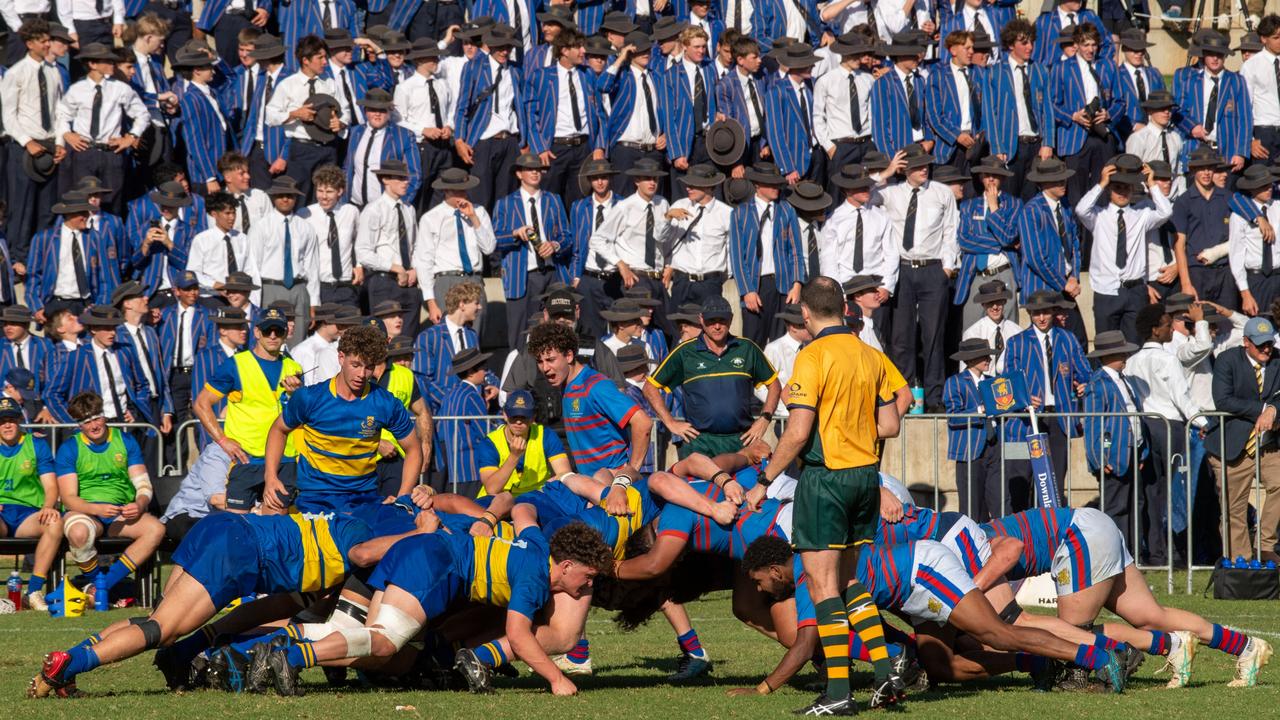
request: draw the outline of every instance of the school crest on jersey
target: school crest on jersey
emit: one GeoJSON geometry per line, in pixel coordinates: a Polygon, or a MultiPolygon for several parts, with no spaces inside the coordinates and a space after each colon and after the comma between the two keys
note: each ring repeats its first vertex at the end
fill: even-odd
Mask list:
{"type": "Polygon", "coordinates": [[[1057,573],[1056,580],[1058,585],[1065,586],[1069,584],[1070,580],[1070,571],[1064,568],[1057,573]]]}
{"type": "Polygon", "coordinates": [[[927,606],[929,611],[934,614],[937,614],[941,612],[943,605],[938,599],[932,597],[928,599],[927,606]]]}
{"type": "Polygon", "coordinates": [[[363,422],[360,429],[361,436],[365,438],[370,438],[375,436],[378,432],[374,416],[367,416],[363,422]]]}

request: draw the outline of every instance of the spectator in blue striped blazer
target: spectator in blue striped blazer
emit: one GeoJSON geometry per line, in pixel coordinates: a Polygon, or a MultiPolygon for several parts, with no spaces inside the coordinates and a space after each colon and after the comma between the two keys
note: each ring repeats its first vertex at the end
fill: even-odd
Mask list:
{"type": "MultiPolygon", "coordinates": [[[[196,354],[194,366],[191,373],[191,388],[195,389],[191,401],[195,399],[224,362],[228,361],[247,344],[249,320],[243,311],[227,307],[219,310],[211,317],[211,321],[217,332],[217,341],[203,348],[196,354]]],[[[202,451],[211,439],[202,427],[197,426],[197,446],[202,451]]],[[[220,397],[213,404],[214,413],[221,416],[226,404],[226,397],[220,397]]]]}
{"type": "MultiPolygon", "coordinates": [[[[616,82],[610,84],[609,94],[610,110],[605,133],[610,162],[620,170],[632,168],[641,160],[648,159],[665,168],[667,159],[664,152],[667,141],[665,128],[669,127],[667,103],[658,72],[650,69],[651,60],[649,36],[637,31],[628,35],[618,55],[619,61],[616,72],[612,67],[605,75],[616,75],[616,82]]],[[[626,197],[634,191],[634,180],[623,172],[614,177],[614,192],[626,197]]]]}
{"type": "Polygon", "coordinates": [[[1076,51],[1073,57],[1054,66],[1052,72],[1057,153],[1076,174],[1068,181],[1068,201],[1074,205],[1083,196],[1094,180],[1100,176],[1103,165],[1114,155],[1117,147],[1116,126],[1123,112],[1123,106],[1116,92],[1117,80],[1114,64],[1105,56],[1099,55],[1099,39],[1096,29],[1091,24],[1078,25],[1072,37],[1076,51]]]}
{"type": "Polygon", "coordinates": [[[362,102],[370,88],[378,86],[380,71],[377,65],[362,60],[363,53],[356,55],[353,51],[354,45],[351,34],[347,30],[330,28],[324,31],[324,40],[328,56],[328,61],[320,76],[332,80],[335,88],[335,96],[341,107],[341,120],[346,127],[353,127],[363,122],[362,102]]]}
{"type": "MultiPolygon", "coordinates": [[[[30,329],[33,317],[30,309],[26,305],[15,304],[0,308],[0,321],[3,325],[3,335],[0,339],[0,376],[7,375],[11,369],[20,368],[30,371],[34,377],[36,395],[42,395],[54,378],[54,350],[52,342],[47,338],[31,334],[30,329]]],[[[32,422],[48,423],[54,420],[45,407],[41,409],[40,413],[30,417],[32,422]]]]}
{"type": "Polygon", "coordinates": [[[933,139],[926,135],[924,78],[919,70],[920,58],[925,48],[915,43],[915,36],[904,33],[895,37],[892,43],[885,48],[885,53],[893,63],[893,68],[879,77],[872,87],[871,101],[872,115],[872,137],[878,151],[890,157],[909,144],[918,142],[928,151],[932,151],[933,139]]]}
{"type": "MultiPolygon", "coordinates": [[[[486,371],[485,362],[492,356],[473,347],[457,352],[451,360],[451,372],[460,380],[448,392],[441,403],[439,416],[443,418],[460,417],[483,418],[487,413],[487,402],[497,396],[498,387],[485,384],[486,371]]],[[[487,422],[483,419],[461,420],[437,420],[438,433],[445,453],[445,468],[452,484],[467,484],[479,482],[477,450],[487,433],[487,422]]]]}
{"type": "Polygon", "coordinates": [[[568,29],[558,33],[551,47],[555,56],[553,66],[530,71],[527,82],[530,89],[525,137],[531,152],[539,155],[548,168],[542,186],[546,191],[561,196],[566,204],[571,204],[583,197],[578,180],[579,170],[588,159],[603,159],[605,155],[604,123],[605,117],[599,95],[581,67],[585,52],[584,39],[576,30],[568,29]]]}
{"type": "Polygon", "coordinates": [[[794,43],[775,54],[780,67],[786,71],[785,78],[771,83],[765,93],[765,127],[772,156],[788,183],[793,185],[803,178],[826,184],[826,152],[818,145],[813,132],[813,111],[812,68],[819,60],[808,44],[794,43]]]}
{"type": "Polygon", "coordinates": [[[264,33],[255,40],[251,56],[257,63],[257,68],[244,76],[253,78],[253,92],[246,110],[238,146],[240,153],[248,159],[252,187],[263,190],[270,186],[271,178],[284,172],[287,165],[289,142],[282,126],[273,126],[265,123],[265,107],[270,100],[275,88],[287,74],[284,69],[285,47],[277,37],[264,33]]]}
{"type": "Polygon", "coordinates": [[[1055,0],[1057,7],[1043,11],[1035,22],[1036,35],[1035,40],[1036,44],[1033,59],[1036,64],[1049,69],[1057,63],[1059,54],[1059,37],[1064,30],[1073,26],[1077,27],[1087,24],[1093,27],[1101,38],[1098,54],[1100,58],[1114,58],[1114,47],[1110,30],[1106,29],[1097,14],[1090,10],[1083,8],[1084,0],[1055,0]]]}
{"type": "Polygon", "coordinates": [[[786,331],[776,316],[784,304],[798,302],[800,288],[805,279],[804,251],[796,211],[780,197],[787,180],[773,163],[760,163],[746,170],[746,177],[754,186],[754,196],[735,207],[731,214],[730,261],[742,308],[742,335],[762,347],[786,331]]]}
{"type": "Polygon", "coordinates": [[[216,192],[221,186],[216,164],[228,146],[231,128],[228,116],[229,108],[224,107],[221,99],[209,85],[214,77],[214,63],[216,59],[208,49],[183,48],[178,54],[175,67],[185,81],[180,101],[181,122],[180,128],[187,155],[188,177],[193,185],[209,192],[216,192]]]}
{"type": "Polygon", "coordinates": [[[1120,38],[1123,61],[1117,69],[1118,80],[1116,89],[1124,108],[1124,115],[1117,119],[1117,130],[1120,137],[1127,140],[1129,136],[1147,122],[1147,114],[1142,105],[1152,91],[1166,89],[1161,71],[1149,65],[1147,49],[1155,44],[1147,41],[1145,33],[1141,29],[1132,28],[1123,32],[1120,38]]]}
{"type": "Polygon", "coordinates": [[[386,24],[391,28],[406,35],[412,41],[422,38],[438,39],[443,38],[450,27],[463,25],[466,21],[465,12],[469,4],[455,0],[397,0],[394,4],[390,19],[386,24]]]}
{"type": "MultiPolygon", "coordinates": [[[[237,9],[231,9],[232,0],[207,0],[195,27],[203,33],[213,35],[218,56],[222,58],[233,58],[237,56],[239,43],[239,33],[248,27],[265,28],[272,12],[273,0],[241,0],[237,9]]],[[[282,9],[290,5],[307,6],[315,3],[282,3],[282,9]]],[[[188,7],[188,18],[191,11],[188,7]]]]}
{"type": "MultiPolygon", "coordinates": [[[[978,196],[960,202],[958,210],[960,221],[957,240],[961,251],[960,266],[957,273],[953,303],[962,306],[963,327],[968,328],[985,314],[984,306],[972,298],[975,284],[998,280],[1008,287],[1016,287],[1016,268],[1021,261],[1018,250],[1017,221],[1023,201],[1000,190],[1001,183],[1011,174],[995,156],[988,156],[970,169],[980,188],[978,196]]],[[[1017,316],[1016,301],[1009,310],[1010,316],[1017,316]]]]}
{"type": "MultiPolygon", "coordinates": [[[[1074,174],[1060,159],[1036,160],[1026,180],[1037,185],[1040,192],[1024,203],[1016,219],[1021,257],[1016,269],[1020,303],[1025,304],[1036,291],[1051,290],[1068,299],[1075,299],[1080,293],[1081,250],[1077,224],[1073,208],[1065,203],[1066,183],[1074,174]]],[[[1068,311],[1068,327],[1081,346],[1087,341],[1083,319],[1074,304],[1068,311]]]]}
{"type": "Polygon", "coordinates": [[[949,61],[936,64],[924,83],[926,120],[935,143],[932,149],[935,163],[952,165],[967,172],[969,166],[968,151],[974,145],[980,142],[983,95],[980,70],[972,66],[973,46],[973,34],[964,29],[944,35],[943,45],[948,49],[949,61]]]}
{"type": "Polygon", "coordinates": [[[174,121],[173,117],[178,111],[178,97],[172,92],[171,81],[165,73],[162,53],[167,36],[172,32],[169,24],[154,13],[149,12],[134,23],[128,25],[122,39],[135,64],[135,72],[128,80],[148,108],[150,123],[142,138],[143,152],[136,159],[136,166],[142,171],[128,178],[129,198],[141,193],[141,189],[148,186],[147,180],[152,162],[171,158],[173,149],[169,127],[174,121]]]}
{"type": "MultiPolygon", "coordinates": [[[[1004,356],[1004,375],[1022,375],[1033,407],[1042,412],[1072,413],[1077,411],[1077,397],[1082,394],[1091,371],[1081,345],[1072,333],[1057,325],[1055,318],[1058,310],[1064,307],[1066,302],[1060,293],[1049,290],[1039,290],[1032,294],[1025,305],[1031,317],[1031,327],[1009,339],[1004,356]]],[[[1070,437],[1079,437],[1079,423],[1075,418],[1060,417],[1039,420],[1040,431],[1048,435],[1048,451],[1056,477],[1065,479],[1070,437]]],[[[1014,506],[999,514],[1020,511],[1028,506],[1031,474],[1029,460],[1007,463],[1006,476],[1014,506]]],[[[1015,417],[1004,422],[1004,438],[1006,442],[1025,442],[1031,430],[1028,420],[1015,417]]],[[[1060,504],[1066,505],[1062,491],[1064,484],[1059,482],[1060,504]]]]}
{"type": "Polygon", "coordinates": [[[989,377],[995,352],[984,339],[972,338],[961,341],[957,351],[949,357],[963,365],[961,371],[947,378],[943,392],[943,402],[948,416],[948,435],[947,458],[955,462],[956,486],[961,512],[982,522],[993,516],[1001,517],[1001,448],[995,423],[984,417],[955,417],[969,415],[983,415],[985,411],[978,385],[989,377]]]}
{"type": "Polygon", "coordinates": [[[114,284],[118,285],[120,281],[131,276],[130,254],[127,236],[123,222],[118,215],[103,209],[103,203],[112,189],[103,184],[99,178],[92,175],[80,175],[73,189],[84,196],[93,209],[88,217],[87,228],[100,234],[107,251],[107,259],[112,261],[114,266],[113,271],[116,276],[114,284]]]}
{"type": "Polygon", "coordinates": [[[116,328],[123,320],[123,315],[112,306],[96,305],[86,309],[79,319],[91,334],[91,340],[67,355],[49,391],[44,394],[46,404],[57,423],[75,422],[66,408],[71,399],[82,392],[90,392],[103,398],[104,414],[110,422],[160,422],[152,415],[147,386],[138,369],[138,361],[131,348],[115,346],[116,328]],[[114,379],[114,387],[104,384],[103,379],[114,379]]]}
{"type": "Polygon", "coordinates": [[[741,37],[732,43],[733,68],[717,82],[717,112],[736,121],[743,127],[746,136],[747,146],[740,163],[740,167],[752,165],[761,160],[768,143],[765,128],[765,93],[769,80],[768,75],[760,69],[762,64],[760,45],[751,37],[741,37]]]}
{"type": "Polygon", "coordinates": [[[139,361],[139,373],[146,383],[152,399],[153,415],[162,418],[160,429],[163,434],[171,430],[173,407],[172,398],[169,392],[167,368],[160,351],[161,345],[157,331],[149,324],[150,312],[145,287],[137,281],[130,281],[118,287],[112,296],[112,305],[121,310],[124,322],[117,328],[116,345],[120,347],[130,347],[139,361]]]}
{"type": "MultiPolygon", "coordinates": [[[[956,11],[948,17],[942,17],[951,10],[951,2],[943,2],[939,4],[939,17],[940,37],[945,39],[949,34],[958,30],[966,30],[977,35],[980,29],[990,38],[998,40],[1001,36],[1004,24],[1015,18],[1011,8],[996,7],[986,0],[964,0],[958,2],[956,11]]],[[[945,63],[950,60],[950,52],[945,43],[941,47],[940,62],[945,63]]]]}
{"type": "MultiPolygon", "coordinates": [[[[163,184],[146,197],[157,209],[154,215],[141,213],[131,214],[128,228],[133,266],[139,274],[149,297],[160,296],[162,305],[173,301],[169,292],[186,266],[191,243],[196,232],[193,215],[196,210],[190,195],[179,182],[171,181],[163,184]]],[[[202,217],[198,218],[200,230],[207,221],[201,204],[199,209],[202,217]]]]}
{"type": "Polygon", "coordinates": [[[512,171],[522,143],[522,131],[526,117],[521,70],[508,61],[517,42],[516,34],[505,26],[495,26],[485,32],[482,49],[463,66],[459,87],[454,121],[455,147],[461,160],[468,165],[473,176],[480,178],[481,184],[470,193],[474,204],[491,208],[496,200],[511,193],[515,187],[512,171]]]}
{"type": "Polygon", "coordinates": [[[429,408],[437,415],[445,393],[457,380],[450,370],[451,358],[461,350],[479,346],[479,337],[473,326],[481,310],[481,291],[475,283],[463,283],[451,287],[445,297],[445,315],[440,322],[435,323],[419,334],[414,343],[413,371],[424,379],[430,390],[426,397],[429,408]]]}
{"type": "MultiPolygon", "coordinates": [[[[603,224],[607,211],[622,200],[612,189],[613,178],[617,172],[607,160],[591,160],[584,164],[579,174],[579,188],[585,196],[572,204],[569,214],[570,230],[573,246],[573,254],[569,275],[575,279],[583,278],[589,259],[589,242],[591,234],[603,224]]],[[[583,328],[590,336],[597,337],[605,331],[604,323],[597,318],[589,322],[587,318],[583,318],[583,328]]],[[[593,268],[597,267],[597,263],[592,263],[593,268]]]]}
{"type": "Polygon", "coordinates": [[[989,67],[984,77],[983,127],[992,153],[1011,171],[1004,183],[1004,191],[1025,200],[1030,199],[1036,192],[1036,184],[1024,181],[1035,159],[1048,159],[1054,155],[1055,133],[1050,77],[1045,68],[1031,61],[1036,29],[1028,22],[1019,18],[1006,23],[999,39],[1006,55],[1001,61],[989,67]]]}
{"type": "Polygon", "coordinates": [[[537,3],[527,0],[476,0],[469,13],[472,18],[491,17],[495,23],[513,31],[511,38],[513,42],[511,58],[516,64],[522,64],[524,55],[533,48],[535,43],[537,3]],[[513,17],[512,8],[519,9],[513,17]]]}
{"type": "Polygon", "coordinates": [[[350,128],[349,145],[344,170],[347,181],[346,199],[359,207],[369,205],[383,193],[376,176],[377,169],[387,160],[401,160],[406,164],[409,174],[406,198],[412,201],[422,180],[420,151],[412,131],[390,121],[394,105],[391,94],[380,88],[373,88],[360,104],[364,111],[365,123],[350,128]],[[379,157],[372,157],[371,151],[380,136],[381,151],[379,157]]]}
{"type": "Polygon", "coordinates": [[[1253,118],[1251,95],[1242,75],[1224,68],[1225,57],[1231,52],[1228,38],[1220,32],[1210,31],[1201,36],[1198,46],[1203,67],[1184,73],[1182,83],[1174,83],[1175,116],[1178,127],[1184,137],[1183,153],[1188,157],[1204,140],[1215,141],[1218,153],[1231,165],[1233,172],[1240,172],[1251,155],[1253,118]]]}
{"type": "Polygon", "coordinates": [[[561,197],[541,190],[541,181],[547,167],[535,154],[525,153],[517,160],[515,172],[521,188],[498,200],[493,212],[493,223],[498,253],[502,264],[502,276],[507,317],[508,347],[517,348],[529,317],[540,308],[542,297],[553,281],[572,282],[570,266],[573,258],[573,244],[570,237],[568,223],[561,197]],[[536,218],[532,213],[536,206],[536,218]]]}
{"type": "Polygon", "coordinates": [[[32,239],[26,284],[26,304],[32,311],[37,322],[45,322],[48,306],[67,306],[77,312],[87,305],[101,301],[108,303],[111,293],[119,282],[117,258],[111,257],[115,249],[105,241],[102,234],[88,228],[88,216],[94,209],[80,192],[70,191],[52,210],[61,219],[52,226],[36,233],[32,239]],[[64,242],[80,249],[64,258],[60,252],[64,242]],[[80,263],[75,262],[76,255],[80,255],[80,263]]]}
{"type": "Polygon", "coordinates": [[[242,133],[252,99],[252,85],[257,84],[258,62],[251,55],[259,37],[267,33],[252,25],[239,32],[236,61],[233,67],[228,68],[225,77],[218,77],[217,71],[230,64],[227,60],[219,59],[219,63],[216,67],[214,85],[220,92],[232,126],[232,136],[238,139],[242,133]]]}
{"type": "Polygon", "coordinates": [[[1143,466],[1150,452],[1139,418],[1124,415],[1143,411],[1140,395],[1123,372],[1129,356],[1138,351],[1138,346],[1128,341],[1120,331],[1108,331],[1097,334],[1095,348],[1087,357],[1098,360],[1100,366],[1092,375],[1083,396],[1083,412],[1100,414],[1084,419],[1085,448],[1090,471],[1101,478],[1102,495],[1099,508],[1114,520],[1127,539],[1137,537],[1140,513],[1134,506],[1134,485],[1138,482],[1155,481],[1150,469],[1143,466]],[[1135,463],[1134,446],[1140,446],[1135,463]]]}
{"type": "Polygon", "coordinates": [[[706,130],[714,121],[719,110],[716,104],[716,77],[713,64],[708,55],[709,37],[702,28],[688,27],[679,34],[680,56],[668,70],[666,83],[669,109],[668,141],[667,154],[671,161],[669,187],[674,194],[679,192],[678,178],[692,165],[709,162],[706,145],[706,130]]]}
{"type": "MultiPolygon", "coordinates": [[[[195,25],[193,21],[193,9],[191,0],[171,0],[167,3],[163,0],[152,0],[144,3],[146,13],[156,15],[169,24],[169,32],[163,44],[163,53],[171,63],[176,59],[176,51],[192,39],[195,25]]],[[[125,0],[127,10],[134,3],[144,0],[125,0]]]]}
{"type": "MultiPolygon", "coordinates": [[[[330,28],[345,31],[350,38],[359,34],[358,9],[353,0],[326,0],[322,2],[285,2],[281,0],[275,0],[276,4],[275,12],[276,24],[286,47],[294,48],[302,38],[309,36],[323,37],[330,28]]],[[[287,60],[287,69],[294,72],[297,68],[296,59],[291,56],[287,60]]]]}
{"type": "Polygon", "coordinates": [[[556,39],[566,30],[576,30],[572,12],[568,5],[549,5],[543,10],[539,10],[536,15],[540,30],[540,41],[535,41],[533,48],[520,60],[526,83],[526,94],[531,93],[534,89],[534,75],[540,71],[554,66],[558,58],[558,53],[555,47],[556,39]]]}

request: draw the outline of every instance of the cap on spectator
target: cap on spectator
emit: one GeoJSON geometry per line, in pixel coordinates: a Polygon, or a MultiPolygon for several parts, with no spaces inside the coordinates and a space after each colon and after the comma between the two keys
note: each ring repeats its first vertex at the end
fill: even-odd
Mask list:
{"type": "Polygon", "coordinates": [[[517,389],[508,394],[506,399],[502,407],[504,414],[510,417],[534,418],[534,399],[532,395],[529,391],[522,389],[517,389]]]}
{"type": "Polygon", "coordinates": [[[25,415],[20,405],[8,396],[0,397],[0,420],[7,420],[12,419],[20,421],[25,420],[25,415]]]}
{"type": "Polygon", "coordinates": [[[186,270],[180,274],[174,284],[178,289],[185,290],[195,288],[199,286],[199,282],[198,278],[194,272],[190,270],[186,270]]]}
{"type": "Polygon", "coordinates": [[[1268,343],[1274,342],[1276,333],[1275,327],[1271,321],[1262,317],[1253,317],[1246,324],[1243,331],[1244,337],[1256,346],[1268,343]]]}
{"type": "Polygon", "coordinates": [[[364,325],[377,329],[384,337],[387,333],[385,324],[382,319],[370,316],[361,316],[356,324],[359,325],[364,325]]]}
{"type": "Polygon", "coordinates": [[[704,299],[700,311],[703,322],[709,322],[717,320],[728,322],[733,319],[733,309],[724,297],[717,295],[713,295],[704,299]]]}
{"type": "Polygon", "coordinates": [[[572,294],[568,291],[556,291],[547,295],[544,300],[544,306],[549,317],[563,317],[574,318],[576,311],[576,302],[572,294]]]}
{"type": "Polygon", "coordinates": [[[491,353],[481,352],[478,348],[470,347],[459,351],[452,358],[452,363],[451,372],[455,374],[461,374],[481,365],[491,357],[491,353]]]}
{"type": "Polygon", "coordinates": [[[539,298],[544,301],[555,293],[563,293],[568,295],[576,302],[582,299],[583,295],[577,292],[567,284],[560,280],[556,280],[548,284],[546,292],[539,298]]]}
{"type": "Polygon", "coordinates": [[[25,393],[34,393],[35,389],[35,375],[30,369],[14,367],[5,374],[4,382],[25,393]]]}
{"type": "Polygon", "coordinates": [[[266,331],[274,328],[283,331],[287,331],[288,325],[288,320],[284,312],[279,308],[273,306],[267,308],[262,314],[257,323],[256,327],[261,330],[266,331]]]}

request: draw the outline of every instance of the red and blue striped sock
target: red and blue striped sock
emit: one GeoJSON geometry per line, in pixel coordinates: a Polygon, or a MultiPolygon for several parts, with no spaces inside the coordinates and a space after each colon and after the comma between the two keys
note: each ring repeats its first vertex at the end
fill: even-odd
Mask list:
{"type": "Polygon", "coordinates": [[[1106,636],[1098,632],[1095,636],[1094,646],[1107,650],[1115,650],[1122,644],[1117,641],[1106,636]]]}
{"type": "MultiPolygon", "coordinates": [[[[850,658],[869,663],[871,663],[870,654],[866,647],[856,633],[850,633],[850,658]]],[[[886,641],[885,648],[890,658],[899,657],[904,651],[903,646],[897,643],[886,641]]],[[[886,635],[888,635],[887,628],[886,635]]]]}
{"type": "Polygon", "coordinates": [[[1249,636],[1221,625],[1214,624],[1212,638],[1209,643],[1209,647],[1234,655],[1240,655],[1246,648],[1249,636]]]}
{"type": "Polygon", "coordinates": [[[1147,652],[1151,655],[1167,656],[1171,649],[1171,634],[1162,631],[1154,630],[1150,631],[1152,635],[1152,640],[1147,652]]]}
{"type": "Polygon", "coordinates": [[[1034,673],[1042,671],[1048,662],[1046,658],[1028,653],[1022,652],[1015,653],[1015,667],[1019,672],[1034,673]]]}
{"type": "Polygon", "coordinates": [[[588,639],[584,637],[579,639],[575,645],[566,655],[569,660],[576,664],[584,664],[589,660],[590,654],[589,643],[588,639]]]}
{"type": "Polygon", "coordinates": [[[1106,666],[1110,661],[1110,652],[1102,648],[1091,645],[1079,645],[1075,659],[1075,663],[1080,666],[1087,669],[1096,669],[1106,666]]]}
{"type": "Polygon", "coordinates": [[[502,647],[501,643],[497,641],[493,641],[479,646],[473,651],[479,661],[491,667],[499,667],[506,663],[507,656],[502,647]]]}
{"type": "Polygon", "coordinates": [[[683,652],[695,658],[705,658],[706,654],[700,643],[696,630],[692,629],[691,630],[677,637],[678,644],[683,652]]]}

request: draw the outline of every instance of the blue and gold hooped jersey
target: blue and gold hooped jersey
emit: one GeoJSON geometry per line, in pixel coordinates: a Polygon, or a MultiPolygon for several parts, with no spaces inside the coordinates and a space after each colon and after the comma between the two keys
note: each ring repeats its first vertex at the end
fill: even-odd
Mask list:
{"type": "Polygon", "coordinates": [[[453,557],[455,570],[462,579],[469,600],[510,610],[531,618],[551,599],[550,572],[551,561],[549,544],[542,531],[535,527],[529,527],[513,540],[498,538],[478,538],[463,534],[445,534],[453,557]]]}
{"type": "Polygon", "coordinates": [[[349,401],[336,396],[336,377],[328,382],[301,388],[293,393],[281,416],[288,428],[301,428],[297,443],[298,452],[297,485],[300,492],[372,492],[377,488],[376,466],[378,445],[384,428],[400,439],[414,430],[414,420],[402,403],[382,387],[369,383],[362,397],[349,401]]]}
{"type": "Polygon", "coordinates": [[[1050,572],[1053,564],[1053,557],[1071,525],[1075,510],[1069,508],[1036,508],[1000,518],[980,526],[990,539],[1001,536],[1011,537],[1020,540],[1023,545],[1022,554],[1017,563],[1005,576],[1011,581],[1050,572]]]}
{"type": "Polygon", "coordinates": [[[343,582],[349,569],[348,554],[351,548],[374,537],[373,529],[363,520],[352,516],[299,514],[262,516],[249,514],[243,516],[257,537],[260,550],[261,576],[267,587],[263,592],[314,592],[338,586],[343,582]]]}

